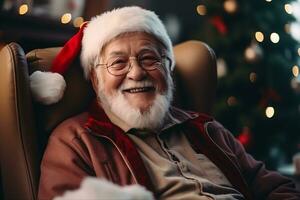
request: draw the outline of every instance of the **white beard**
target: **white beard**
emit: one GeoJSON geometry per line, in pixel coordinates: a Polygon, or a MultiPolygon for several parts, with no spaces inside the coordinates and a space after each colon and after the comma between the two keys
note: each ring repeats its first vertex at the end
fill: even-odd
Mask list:
{"type": "MultiPolygon", "coordinates": [[[[99,87],[98,96],[101,102],[102,106],[107,107],[115,115],[126,123],[130,128],[147,129],[155,130],[161,128],[164,122],[172,100],[173,94],[173,82],[170,76],[167,79],[168,88],[164,94],[157,93],[152,105],[150,106],[148,110],[142,112],[141,110],[132,106],[127,100],[122,93],[120,88],[116,93],[112,95],[105,94],[101,86],[104,83],[100,83],[99,87]]],[[[100,77],[100,82],[102,82],[100,77]]]]}

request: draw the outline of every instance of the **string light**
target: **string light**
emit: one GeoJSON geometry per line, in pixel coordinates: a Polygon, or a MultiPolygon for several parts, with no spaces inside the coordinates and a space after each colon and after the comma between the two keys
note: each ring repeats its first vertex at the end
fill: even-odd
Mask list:
{"type": "Polygon", "coordinates": [[[237,9],[237,5],[236,0],[225,0],[223,5],[226,12],[227,11],[229,13],[234,13],[237,9]]]}
{"type": "Polygon", "coordinates": [[[287,34],[291,33],[291,25],[289,24],[285,24],[284,28],[286,33],[289,33],[287,34]]]}
{"type": "Polygon", "coordinates": [[[28,5],[26,4],[22,4],[19,8],[19,14],[22,15],[26,14],[28,11],[28,5]]]}
{"type": "Polygon", "coordinates": [[[264,39],[264,34],[263,33],[258,31],[258,32],[255,33],[255,37],[258,42],[262,42],[264,39]]]}
{"type": "Polygon", "coordinates": [[[226,76],[227,72],[227,66],[226,61],[222,58],[218,58],[217,61],[217,76],[218,78],[222,78],[222,77],[226,76]]]}
{"type": "Polygon", "coordinates": [[[272,118],[274,116],[275,112],[274,108],[270,106],[266,108],[265,113],[268,118],[272,118]]]}
{"type": "Polygon", "coordinates": [[[266,0],[266,2],[271,2],[273,0],[266,0]]]}
{"type": "Polygon", "coordinates": [[[61,23],[66,24],[70,22],[72,18],[72,15],[69,13],[64,13],[66,14],[62,15],[61,19],[61,23]]]}
{"type": "Polygon", "coordinates": [[[255,72],[251,72],[249,76],[249,78],[252,83],[256,82],[257,78],[257,74],[255,72]]]}
{"type": "Polygon", "coordinates": [[[273,32],[270,36],[270,40],[274,43],[278,43],[280,39],[279,35],[277,33],[273,32]]]}
{"type": "Polygon", "coordinates": [[[83,17],[78,17],[74,19],[73,23],[74,27],[80,27],[84,22],[84,21],[83,17]]]}
{"type": "Polygon", "coordinates": [[[298,77],[299,73],[299,68],[297,65],[293,66],[292,71],[292,72],[294,76],[294,77],[298,77]]]}
{"type": "Polygon", "coordinates": [[[285,4],[284,7],[285,11],[289,14],[292,14],[293,12],[293,8],[291,4],[285,4]]]}
{"type": "Polygon", "coordinates": [[[237,104],[237,100],[236,97],[232,96],[231,96],[227,99],[227,103],[229,106],[233,106],[237,104]]]}
{"type": "Polygon", "coordinates": [[[202,5],[198,5],[197,8],[197,12],[198,14],[203,16],[204,14],[205,16],[207,11],[206,6],[202,5]]]}
{"type": "Polygon", "coordinates": [[[253,48],[249,47],[245,50],[245,56],[247,60],[251,61],[255,59],[256,58],[256,54],[253,48]]]}

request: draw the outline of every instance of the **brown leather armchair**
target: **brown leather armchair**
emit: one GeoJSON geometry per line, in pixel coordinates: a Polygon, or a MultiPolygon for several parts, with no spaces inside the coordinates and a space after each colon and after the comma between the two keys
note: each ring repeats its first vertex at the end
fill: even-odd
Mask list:
{"type": "MultiPolygon", "coordinates": [[[[61,48],[55,48],[37,49],[25,54],[21,47],[15,43],[11,43],[3,48],[0,53],[0,157],[0,167],[2,187],[0,190],[4,199],[36,199],[39,176],[39,164],[49,135],[53,129],[62,121],[67,118],[84,110],[94,95],[89,82],[85,81],[78,60],[73,63],[74,66],[66,73],[65,77],[68,87],[63,99],[59,103],[48,106],[40,105],[32,100],[29,88],[29,74],[38,69],[47,70],[50,66],[52,60],[61,48]]],[[[175,46],[174,50],[177,64],[174,72],[174,76],[176,89],[174,104],[180,107],[206,113],[210,113],[215,95],[216,84],[217,80],[216,75],[216,66],[214,54],[210,48],[203,43],[196,41],[188,41],[175,46]]]]}

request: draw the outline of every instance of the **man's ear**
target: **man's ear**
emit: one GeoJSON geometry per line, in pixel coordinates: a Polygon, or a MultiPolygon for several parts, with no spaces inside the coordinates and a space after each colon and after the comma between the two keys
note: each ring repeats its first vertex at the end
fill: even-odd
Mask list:
{"type": "Polygon", "coordinates": [[[95,92],[97,93],[99,85],[98,86],[99,82],[95,68],[92,68],[90,74],[90,80],[92,84],[92,86],[95,92]]]}

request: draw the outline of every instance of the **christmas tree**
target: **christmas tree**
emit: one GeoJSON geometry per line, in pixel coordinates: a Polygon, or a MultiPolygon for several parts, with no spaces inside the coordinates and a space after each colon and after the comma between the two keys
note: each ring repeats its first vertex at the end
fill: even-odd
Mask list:
{"type": "Polygon", "coordinates": [[[218,81],[217,100],[214,112],[214,116],[226,126],[244,145],[247,151],[251,153],[257,159],[265,161],[268,168],[275,169],[284,163],[290,162],[293,155],[300,150],[300,89],[299,68],[297,64],[300,54],[299,44],[291,35],[290,31],[291,23],[295,21],[293,14],[292,1],[286,0],[277,1],[267,0],[227,0],[223,1],[217,0],[200,1],[196,9],[200,19],[199,27],[195,29],[195,37],[209,44],[216,51],[218,70],[218,81]]]}

